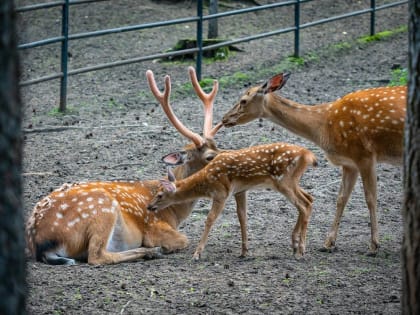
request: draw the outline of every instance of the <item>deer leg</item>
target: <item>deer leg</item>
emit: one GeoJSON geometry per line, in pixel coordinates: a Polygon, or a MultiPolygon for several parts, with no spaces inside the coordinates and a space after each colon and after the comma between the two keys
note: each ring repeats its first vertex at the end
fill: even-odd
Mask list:
{"type": "Polygon", "coordinates": [[[208,214],[205,224],[205,228],[198,245],[193,256],[194,261],[195,260],[199,260],[202,252],[207,242],[209,233],[215,221],[223,210],[226,200],[226,198],[220,198],[216,199],[213,199],[212,207],[209,213],[208,214]]]}
{"type": "Polygon", "coordinates": [[[299,223],[300,231],[299,245],[297,253],[298,255],[302,255],[305,253],[306,245],[307,228],[312,211],[312,207],[313,199],[311,195],[310,195],[302,189],[298,187],[298,193],[297,195],[299,199],[297,200],[299,201],[296,205],[299,211],[299,216],[300,220],[299,223]]]}
{"type": "Polygon", "coordinates": [[[327,237],[324,243],[324,247],[320,249],[321,251],[332,252],[335,245],[336,240],[341,219],[345,207],[348,201],[357,179],[358,175],[358,169],[342,166],[342,180],[336,204],[336,211],[334,220],[327,237]]]}
{"type": "Polygon", "coordinates": [[[91,221],[87,232],[90,236],[88,246],[88,263],[93,265],[112,264],[137,260],[143,258],[148,258],[159,257],[161,254],[161,248],[136,248],[124,251],[117,251],[118,248],[125,247],[126,245],[122,236],[124,227],[120,214],[120,208],[115,208],[113,212],[109,213],[102,212],[102,220],[91,221]],[[117,250],[111,251],[107,250],[108,245],[117,250]],[[113,244],[107,244],[111,242],[113,244]]]}
{"type": "MultiPolygon", "coordinates": [[[[287,180],[283,179],[281,182],[277,182],[276,185],[277,191],[284,195],[291,203],[297,207],[298,202],[297,199],[296,193],[290,188],[291,184],[289,180],[287,180]]],[[[298,249],[298,245],[300,241],[300,232],[302,217],[302,215],[298,207],[298,216],[297,221],[294,228],[292,232],[291,242],[291,246],[293,250],[294,253],[296,253],[298,249]]]]}
{"type": "Polygon", "coordinates": [[[110,264],[115,264],[125,262],[130,262],[145,258],[157,258],[161,257],[161,247],[156,247],[154,248],[137,248],[121,252],[111,252],[103,250],[94,255],[89,254],[88,261],[89,264],[97,265],[110,264]]]}
{"type": "Polygon", "coordinates": [[[189,241],[187,237],[183,234],[173,228],[168,224],[163,225],[160,221],[159,225],[155,227],[150,231],[149,235],[145,236],[144,242],[144,246],[149,247],[155,247],[160,246],[165,254],[174,252],[178,250],[184,249],[189,246],[189,241]]]}
{"type": "Polygon", "coordinates": [[[97,233],[93,234],[89,240],[88,253],[88,263],[95,265],[110,264],[114,264],[118,263],[138,260],[142,258],[153,258],[161,256],[161,247],[149,248],[136,248],[124,251],[116,252],[112,252],[107,250],[108,240],[113,230],[113,228],[106,234],[97,233]]]}
{"type": "Polygon", "coordinates": [[[236,209],[240,225],[241,232],[242,246],[242,250],[240,258],[241,257],[246,257],[248,252],[248,247],[247,226],[247,192],[245,191],[235,195],[236,204],[237,208],[236,209]]]}
{"type": "Polygon", "coordinates": [[[365,198],[369,211],[370,215],[371,231],[371,243],[368,255],[373,256],[377,254],[379,246],[378,226],[377,211],[377,187],[376,164],[373,160],[369,160],[360,167],[360,171],[363,185],[365,198]]]}
{"type": "Polygon", "coordinates": [[[297,208],[298,212],[298,217],[294,228],[292,232],[292,247],[295,257],[298,259],[303,256],[306,246],[306,233],[307,227],[312,210],[312,204],[313,198],[309,194],[304,191],[298,186],[293,188],[293,183],[287,180],[283,180],[281,183],[277,183],[276,188],[281,193],[297,208]]]}

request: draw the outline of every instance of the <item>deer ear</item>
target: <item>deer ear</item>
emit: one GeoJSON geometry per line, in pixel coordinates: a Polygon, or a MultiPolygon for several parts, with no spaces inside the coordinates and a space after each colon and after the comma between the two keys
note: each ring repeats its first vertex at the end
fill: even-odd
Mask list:
{"type": "Polygon", "coordinates": [[[285,73],[281,73],[274,76],[269,80],[262,86],[262,92],[265,94],[273,92],[280,89],[284,86],[288,79],[290,75],[291,74],[287,72],[285,73]]]}
{"type": "Polygon", "coordinates": [[[167,192],[174,192],[176,191],[176,187],[174,183],[168,180],[162,179],[161,178],[160,182],[164,188],[167,192]]]}
{"type": "Polygon", "coordinates": [[[174,166],[184,164],[186,159],[186,155],[185,151],[181,151],[177,152],[174,152],[164,156],[161,160],[166,164],[168,165],[172,165],[174,166]]]}

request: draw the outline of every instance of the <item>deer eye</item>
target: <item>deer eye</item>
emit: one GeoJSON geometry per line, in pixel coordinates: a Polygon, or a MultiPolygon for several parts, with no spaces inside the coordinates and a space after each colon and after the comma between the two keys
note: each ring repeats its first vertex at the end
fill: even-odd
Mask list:
{"type": "Polygon", "coordinates": [[[246,105],[247,101],[244,99],[243,98],[240,102],[241,107],[242,106],[246,105]]]}

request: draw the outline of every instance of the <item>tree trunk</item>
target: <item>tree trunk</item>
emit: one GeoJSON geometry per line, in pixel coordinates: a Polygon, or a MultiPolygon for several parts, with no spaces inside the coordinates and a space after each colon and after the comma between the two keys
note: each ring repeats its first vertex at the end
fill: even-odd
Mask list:
{"type": "MultiPolygon", "coordinates": [[[[209,19],[208,34],[208,39],[213,39],[218,37],[218,23],[217,19],[211,19],[210,21],[209,19]]],[[[218,11],[218,0],[209,0],[209,15],[214,14],[216,14],[218,11]]]]}
{"type": "Polygon", "coordinates": [[[402,252],[402,288],[403,292],[402,301],[402,310],[404,314],[420,314],[420,3],[416,0],[409,0],[409,73],[408,92],[407,115],[405,134],[404,173],[404,203],[403,208],[404,230],[402,252]]]}
{"type": "Polygon", "coordinates": [[[23,216],[21,171],[22,165],[21,120],[21,105],[18,87],[18,60],[15,24],[15,14],[13,8],[13,0],[1,0],[0,5],[0,219],[0,314],[26,314],[26,293],[25,268],[23,216]]]}

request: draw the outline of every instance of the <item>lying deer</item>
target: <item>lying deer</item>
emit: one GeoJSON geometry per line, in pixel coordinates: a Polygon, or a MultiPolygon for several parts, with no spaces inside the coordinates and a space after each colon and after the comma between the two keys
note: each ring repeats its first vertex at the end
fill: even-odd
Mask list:
{"type": "MultiPolygon", "coordinates": [[[[35,206],[27,224],[27,243],[31,253],[37,260],[50,264],[75,264],[76,260],[82,259],[91,264],[107,264],[133,261],[148,256],[158,256],[161,248],[168,253],[188,247],[188,237],[176,230],[180,223],[188,217],[194,206],[194,202],[187,201],[167,208],[157,213],[148,212],[146,207],[157,191],[160,185],[158,180],[141,181],[89,182],[84,183],[66,184],[40,200],[35,206]]],[[[178,165],[174,170],[175,178],[181,179],[190,175],[201,169],[219,153],[213,138],[221,125],[211,128],[213,103],[218,89],[218,84],[215,80],[212,92],[207,94],[202,91],[198,83],[194,69],[190,68],[189,73],[196,92],[202,101],[205,109],[203,134],[204,138],[188,129],[179,121],[170,108],[169,100],[171,87],[169,75],[165,79],[165,88],[162,94],[158,88],[150,70],[146,73],[148,82],[153,94],[160,103],[172,124],[187,138],[193,142],[184,148],[183,154],[170,154],[163,159],[178,165]]]]}
{"type": "Polygon", "coordinates": [[[383,87],[360,90],[346,95],[332,102],[310,106],[303,105],[287,99],[273,92],[282,88],[289,77],[288,73],[280,73],[272,78],[262,85],[251,87],[241,96],[239,100],[223,117],[223,125],[227,127],[244,124],[258,118],[266,118],[278,124],[294,133],[311,141],[323,149],[328,159],[334,164],[342,167],[342,180],[337,201],[337,208],[334,221],[324,245],[324,250],[330,251],[334,249],[341,217],[359,174],[361,175],[365,197],[370,214],[371,228],[371,242],[369,254],[376,255],[379,246],[378,235],[378,225],[376,213],[377,189],[376,164],[381,162],[395,164],[402,164],[403,142],[403,135],[406,107],[406,86],[383,87]]]}
{"type": "MultiPolygon", "coordinates": [[[[169,173],[168,180],[161,180],[162,185],[158,192],[149,205],[148,209],[154,211],[176,204],[195,201],[201,198],[207,198],[212,200],[212,206],[207,218],[202,236],[193,256],[198,261],[206,244],[209,233],[214,223],[224,208],[227,198],[231,195],[238,195],[245,196],[248,190],[258,188],[271,188],[283,194],[298,209],[298,218],[292,233],[292,247],[296,258],[301,257],[305,251],[307,226],[311,215],[313,198],[298,185],[301,177],[309,165],[316,165],[316,159],[312,152],[302,147],[285,143],[270,144],[255,146],[241,150],[221,152],[203,169],[184,179],[178,180],[169,173]]],[[[243,207],[238,208],[237,212],[241,227],[246,220],[246,198],[243,207]]],[[[242,229],[242,257],[248,253],[248,242],[246,230],[242,229]]]]}

